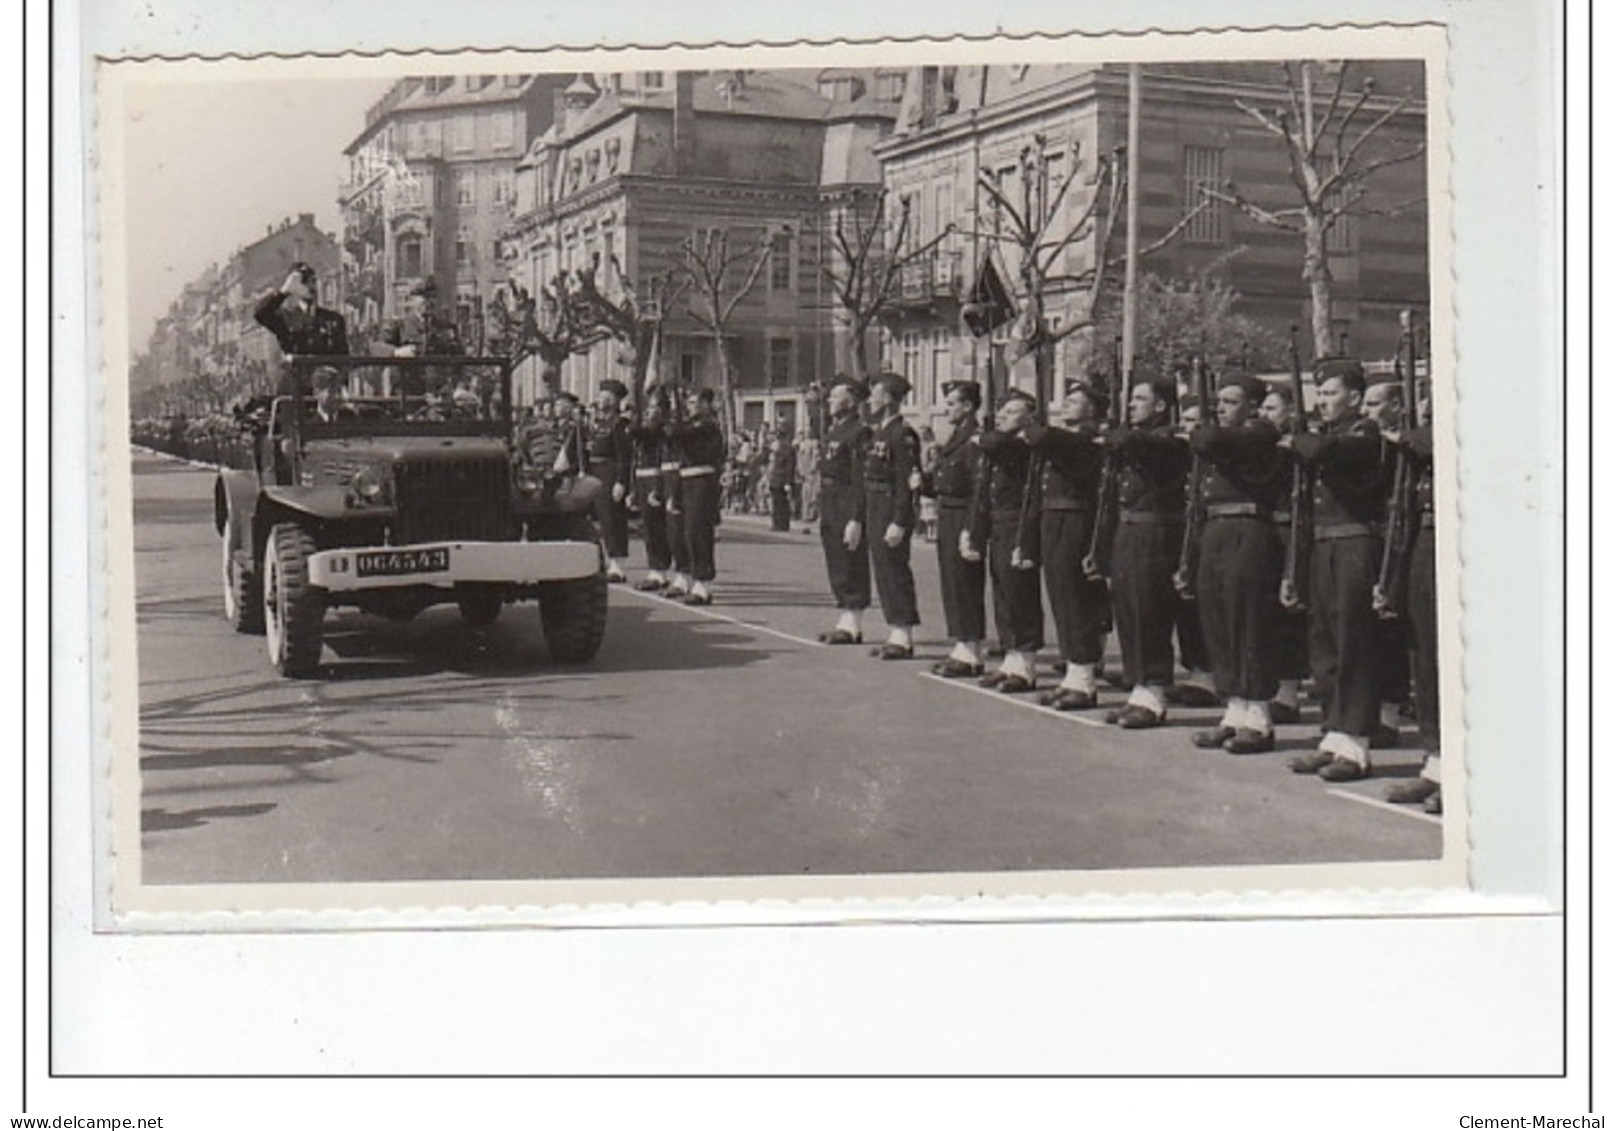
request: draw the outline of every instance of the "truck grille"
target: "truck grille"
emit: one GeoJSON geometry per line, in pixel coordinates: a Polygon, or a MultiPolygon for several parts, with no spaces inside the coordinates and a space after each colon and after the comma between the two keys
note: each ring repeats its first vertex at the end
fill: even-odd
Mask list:
{"type": "Polygon", "coordinates": [[[395,465],[397,517],[393,534],[395,545],[450,540],[506,540],[510,533],[510,471],[505,460],[464,459],[435,461],[401,462],[395,465]]]}

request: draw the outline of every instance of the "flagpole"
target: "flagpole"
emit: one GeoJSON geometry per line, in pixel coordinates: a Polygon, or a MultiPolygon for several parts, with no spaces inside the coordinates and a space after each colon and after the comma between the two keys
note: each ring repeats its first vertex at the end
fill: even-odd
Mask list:
{"type": "Polygon", "coordinates": [[[1122,366],[1124,379],[1130,383],[1134,367],[1136,344],[1138,194],[1140,93],[1141,78],[1139,64],[1128,64],[1128,109],[1126,171],[1126,235],[1124,276],[1122,366]]]}

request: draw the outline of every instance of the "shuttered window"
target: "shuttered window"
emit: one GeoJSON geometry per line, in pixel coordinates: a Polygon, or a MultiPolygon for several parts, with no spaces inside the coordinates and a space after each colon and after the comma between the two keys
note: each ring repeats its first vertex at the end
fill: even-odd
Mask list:
{"type": "MultiPolygon", "coordinates": [[[[1219,148],[1186,146],[1184,150],[1184,210],[1186,214],[1200,205],[1204,188],[1222,189],[1226,180],[1224,165],[1224,151],[1219,148]]],[[[1213,201],[1190,221],[1184,232],[1185,239],[1191,243],[1220,244],[1227,241],[1227,223],[1225,205],[1219,201],[1213,201]]]]}

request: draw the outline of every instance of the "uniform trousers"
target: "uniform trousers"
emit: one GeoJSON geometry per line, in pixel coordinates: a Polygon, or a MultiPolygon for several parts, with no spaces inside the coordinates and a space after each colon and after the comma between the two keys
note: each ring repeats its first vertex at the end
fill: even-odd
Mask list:
{"type": "Polygon", "coordinates": [[[897,547],[888,546],[884,537],[887,528],[895,520],[895,499],[891,492],[870,488],[866,494],[867,522],[865,536],[869,549],[870,562],[883,617],[891,627],[912,627],[920,624],[911,558],[912,528],[906,528],[897,547]]]}
{"type": "MultiPolygon", "coordinates": [[[[1305,609],[1286,609],[1281,606],[1276,649],[1276,675],[1279,680],[1292,681],[1304,681],[1309,675],[1308,619],[1305,609]]],[[[1277,575],[1282,582],[1285,561],[1293,531],[1288,520],[1277,522],[1279,560],[1276,567],[1277,575]]],[[[1297,568],[1306,568],[1304,559],[1297,568]]]]}
{"type": "Polygon", "coordinates": [[[1108,588],[1103,580],[1088,579],[1081,565],[1091,546],[1095,516],[1093,509],[1045,509],[1041,516],[1042,567],[1049,605],[1062,658],[1072,664],[1099,664],[1103,658],[1103,644],[1110,616],[1108,588]]]}
{"type": "Polygon", "coordinates": [[[1435,531],[1432,527],[1416,530],[1410,554],[1407,605],[1415,643],[1414,664],[1415,695],[1421,743],[1428,752],[1438,753],[1440,749],[1440,719],[1436,587],[1435,531]]]}
{"type": "Polygon", "coordinates": [[[716,473],[709,472],[680,479],[684,515],[683,532],[688,549],[689,573],[695,581],[712,581],[715,577],[715,532],[718,522],[720,506],[720,486],[716,473]]]}
{"type": "Polygon", "coordinates": [[[616,471],[606,466],[597,473],[602,480],[602,489],[596,500],[596,514],[603,536],[608,556],[620,560],[628,556],[628,514],[626,501],[615,501],[612,497],[616,471]]]}
{"type": "Polygon", "coordinates": [[[1311,666],[1317,692],[1325,707],[1323,722],[1325,729],[1360,737],[1372,734],[1379,723],[1380,676],[1378,670],[1381,634],[1379,619],[1372,606],[1372,594],[1379,570],[1381,541],[1372,535],[1318,540],[1312,550],[1311,601],[1309,632],[1311,666]]]}
{"type": "Polygon", "coordinates": [[[1279,561],[1277,536],[1270,521],[1256,516],[1210,517],[1204,527],[1195,590],[1216,690],[1220,696],[1267,701],[1277,692],[1276,659],[1280,609],[1278,601],[1279,561]]]}
{"type": "MultiPolygon", "coordinates": [[[[1176,603],[1174,608],[1175,624],[1179,659],[1183,667],[1190,672],[1204,672],[1210,670],[1212,663],[1206,643],[1199,606],[1193,598],[1185,598],[1174,589],[1176,603]]],[[[1178,563],[1174,562],[1174,572],[1178,563]]]]}
{"type": "Polygon", "coordinates": [[[968,528],[968,501],[940,499],[938,510],[938,561],[946,627],[949,639],[961,641],[981,641],[985,636],[985,600],[986,566],[982,560],[970,561],[959,554],[960,534],[968,528]]]}
{"type": "Polygon", "coordinates": [[[1402,704],[1407,700],[1412,676],[1410,651],[1413,643],[1406,620],[1379,618],[1379,655],[1377,666],[1379,673],[1379,696],[1382,703],[1402,704]]]}
{"type": "Polygon", "coordinates": [[[867,531],[858,548],[850,551],[845,544],[845,527],[849,521],[862,521],[861,498],[855,494],[849,484],[828,481],[821,484],[820,501],[820,531],[830,587],[838,609],[860,611],[869,608],[871,592],[869,545],[869,535],[867,531]]]}
{"type": "Polygon", "coordinates": [[[1133,686],[1144,684],[1168,685],[1173,682],[1174,662],[1172,639],[1175,625],[1181,622],[1183,602],[1174,588],[1173,579],[1181,550],[1183,523],[1174,516],[1159,516],[1161,521],[1129,522],[1124,516],[1115,533],[1111,592],[1115,624],[1122,657],[1124,682],[1133,686]]]}
{"type": "Polygon", "coordinates": [[[791,514],[791,500],[790,489],[786,484],[769,486],[771,525],[772,531],[783,532],[790,530],[791,514]]]}
{"type": "Polygon", "coordinates": [[[660,572],[668,570],[672,565],[672,554],[668,532],[668,517],[665,505],[660,499],[653,505],[650,500],[656,482],[654,478],[646,477],[636,481],[636,505],[641,516],[648,569],[660,572]]]}
{"type": "Polygon", "coordinates": [[[669,551],[674,571],[681,574],[689,574],[692,568],[689,543],[687,535],[687,515],[683,497],[682,484],[676,472],[669,475],[664,474],[662,482],[669,551]]]}
{"type": "Polygon", "coordinates": [[[988,551],[988,570],[992,585],[995,622],[1000,642],[1006,651],[1035,652],[1044,646],[1040,572],[1037,568],[1016,569],[1013,564],[1014,553],[1021,542],[1022,516],[1017,512],[994,512],[991,520],[988,551]]]}

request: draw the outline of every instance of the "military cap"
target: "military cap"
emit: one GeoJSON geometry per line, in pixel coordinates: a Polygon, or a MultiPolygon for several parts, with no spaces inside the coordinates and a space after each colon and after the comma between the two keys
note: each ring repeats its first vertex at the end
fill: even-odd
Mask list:
{"type": "Polygon", "coordinates": [[[967,380],[957,380],[944,383],[942,389],[944,396],[957,393],[962,400],[974,407],[979,408],[982,402],[982,389],[978,382],[967,380]]]}
{"type": "Polygon", "coordinates": [[[620,400],[626,399],[629,391],[622,381],[613,378],[609,378],[600,382],[599,389],[603,392],[608,392],[620,400]]]}
{"type": "Polygon", "coordinates": [[[579,405],[580,401],[577,395],[568,390],[560,390],[555,395],[555,400],[560,401],[564,401],[574,405],[579,405]]]}
{"type": "Polygon", "coordinates": [[[317,275],[315,269],[305,261],[298,261],[291,267],[291,272],[304,282],[312,285],[317,281],[317,275]]]}
{"type": "Polygon", "coordinates": [[[1363,365],[1357,359],[1335,356],[1318,358],[1314,364],[1314,375],[1318,386],[1333,378],[1340,378],[1346,386],[1362,393],[1366,387],[1363,365]]]}
{"type": "Polygon", "coordinates": [[[1365,382],[1367,386],[1389,385],[1399,393],[1401,386],[1400,376],[1393,369],[1375,373],[1366,377],[1365,382]]]}
{"type": "Polygon", "coordinates": [[[1031,408],[1035,409],[1037,405],[1036,398],[1030,393],[1020,388],[1011,388],[1004,396],[1002,404],[1006,405],[1016,401],[1025,401],[1031,408]]]}
{"type": "Polygon", "coordinates": [[[871,380],[871,385],[878,385],[886,388],[894,400],[900,402],[905,399],[911,390],[911,383],[901,375],[890,372],[883,372],[871,380]]]}
{"type": "Polygon", "coordinates": [[[1071,378],[1064,383],[1064,396],[1069,397],[1079,393],[1085,396],[1098,412],[1102,413],[1109,403],[1109,396],[1103,385],[1096,379],[1088,378],[1071,378]]]}
{"type": "Polygon", "coordinates": [[[1218,388],[1238,388],[1243,391],[1248,401],[1257,405],[1265,398],[1267,391],[1267,384],[1256,376],[1236,371],[1223,374],[1219,379],[1218,388]]]}

